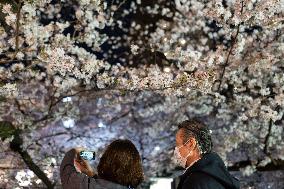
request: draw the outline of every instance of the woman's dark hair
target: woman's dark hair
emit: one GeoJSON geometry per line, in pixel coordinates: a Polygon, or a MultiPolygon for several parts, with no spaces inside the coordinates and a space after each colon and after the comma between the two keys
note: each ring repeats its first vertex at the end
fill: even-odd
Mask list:
{"type": "Polygon", "coordinates": [[[98,176],[103,179],[129,187],[135,188],[142,182],[144,178],[143,176],[143,172],[141,160],[139,153],[135,146],[131,141],[127,140],[115,140],[109,145],[104,153],[101,158],[98,167],[98,176]]]}
{"type": "Polygon", "coordinates": [[[212,151],[212,148],[213,146],[210,131],[209,129],[203,122],[196,118],[195,118],[188,120],[184,121],[178,125],[178,128],[184,130],[184,136],[183,138],[184,142],[188,141],[190,137],[194,137],[197,141],[201,154],[208,153],[212,151]]]}

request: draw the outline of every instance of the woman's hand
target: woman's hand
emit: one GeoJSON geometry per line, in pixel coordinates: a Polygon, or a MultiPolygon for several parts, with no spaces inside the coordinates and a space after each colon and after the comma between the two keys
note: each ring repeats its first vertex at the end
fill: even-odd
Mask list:
{"type": "Polygon", "coordinates": [[[89,176],[89,177],[93,177],[95,174],[93,169],[90,165],[88,161],[85,160],[80,157],[80,152],[86,150],[83,148],[75,148],[74,167],[75,166],[77,170],[77,171],[81,172],[89,176]]]}

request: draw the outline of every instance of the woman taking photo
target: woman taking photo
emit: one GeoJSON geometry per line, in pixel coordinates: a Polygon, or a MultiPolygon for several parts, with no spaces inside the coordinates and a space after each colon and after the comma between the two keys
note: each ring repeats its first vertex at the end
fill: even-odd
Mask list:
{"type": "Polygon", "coordinates": [[[108,146],[101,158],[97,169],[99,173],[96,175],[91,167],[87,161],[80,158],[79,153],[83,150],[79,148],[73,149],[67,152],[61,164],[60,169],[60,175],[63,189],[129,189],[137,188],[143,180],[143,173],[140,155],[134,144],[128,140],[115,140],[108,146]]]}

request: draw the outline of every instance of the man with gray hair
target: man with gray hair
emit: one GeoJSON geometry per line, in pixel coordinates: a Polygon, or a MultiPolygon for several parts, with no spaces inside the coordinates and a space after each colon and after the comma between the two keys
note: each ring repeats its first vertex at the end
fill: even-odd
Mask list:
{"type": "MultiPolygon", "coordinates": [[[[191,119],[183,122],[178,125],[178,130],[176,134],[176,145],[174,153],[174,158],[176,163],[180,166],[187,170],[179,177],[179,181],[177,189],[240,189],[239,182],[237,179],[230,175],[221,158],[216,153],[212,152],[212,144],[211,135],[210,131],[206,125],[197,119],[191,119]]],[[[175,188],[173,184],[171,188],[175,188]]]]}

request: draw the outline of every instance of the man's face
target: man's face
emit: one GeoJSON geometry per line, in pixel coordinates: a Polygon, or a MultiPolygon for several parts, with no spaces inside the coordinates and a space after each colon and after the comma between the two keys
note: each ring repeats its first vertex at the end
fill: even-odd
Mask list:
{"type": "Polygon", "coordinates": [[[185,157],[187,156],[189,152],[187,148],[187,146],[188,142],[185,146],[184,144],[183,135],[184,137],[183,131],[184,133],[183,129],[179,129],[177,133],[176,134],[176,147],[179,148],[179,151],[182,156],[185,157]]]}

